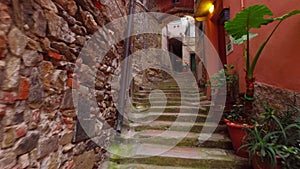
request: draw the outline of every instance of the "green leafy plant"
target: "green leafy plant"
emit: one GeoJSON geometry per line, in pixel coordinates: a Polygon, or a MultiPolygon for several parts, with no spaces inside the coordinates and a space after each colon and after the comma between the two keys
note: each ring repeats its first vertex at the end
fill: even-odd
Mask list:
{"type": "Polygon", "coordinates": [[[225,28],[228,33],[233,37],[234,43],[239,44],[244,44],[244,51],[246,75],[246,89],[245,98],[249,100],[253,100],[254,94],[254,83],[255,79],[254,76],[254,72],[257,62],[259,59],[263,50],[267,44],[270,40],[272,36],[282,22],[286,19],[292,16],[300,13],[300,10],[295,10],[284,15],[280,17],[273,17],[275,18],[269,17],[265,18],[265,16],[272,16],[273,14],[269,8],[265,5],[254,5],[248,7],[244,9],[239,13],[234,18],[229,21],[225,23],[225,28]],[[250,40],[258,35],[250,32],[252,29],[259,28],[263,25],[267,25],[273,22],[278,22],[275,26],[271,31],[269,35],[262,43],[255,54],[251,62],[250,57],[250,40]]]}
{"type": "Polygon", "coordinates": [[[278,153],[284,160],[282,162],[285,168],[286,169],[299,169],[300,165],[300,148],[295,146],[290,146],[282,145],[278,147],[280,148],[279,149],[278,153]]]}
{"type": "Polygon", "coordinates": [[[207,83],[206,85],[207,87],[211,87],[213,93],[215,93],[219,89],[227,86],[227,90],[228,92],[234,89],[234,88],[238,82],[238,76],[236,72],[234,70],[234,65],[230,65],[226,64],[224,65],[224,69],[222,69],[218,72],[213,75],[207,83]]]}
{"type": "MultiPolygon", "coordinates": [[[[286,112],[281,112],[267,106],[266,105],[265,112],[260,117],[259,115],[258,124],[253,128],[247,128],[247,138],[244,139],[246,143],[241,146],[241,149],[246,147],[249,151],[250,161],[252,160],[252,157],[259,156],[260,160],[269,164],[273,167],[277,164],[278,157],[280,157],[285,167],[290,169],[299,168],[299,163],[295,162],[300,159],[300,148],[300,119],[294,117],[290,115],[291,109],[290,107],[286,112]]],[[[299,113],[299,109],[297,108],[297,109],[299,113]]]]}
{"type": "Polygon", "coordinates": [[[229,111],[225,111],[223,115],[224,119],[229,120],[229,121],[237,124],[248,125],[252,125],[257,124],[257,119],[258,119],[256,114],[252,114],[247,112],[244,99],[238,98],[234,104],[232,106],[229,111]]]}

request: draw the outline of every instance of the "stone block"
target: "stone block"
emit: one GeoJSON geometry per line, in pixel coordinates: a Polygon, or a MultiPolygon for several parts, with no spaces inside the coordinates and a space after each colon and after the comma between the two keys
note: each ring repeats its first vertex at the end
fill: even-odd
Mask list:
{"type": "Polygon", "coordinates": [[[12,20],[10,16],[8,6],[2,2],[4,2],[5,1],[1,2],[0,3],[0,17],[1,15],[0,20],[0,30],[5,31],[3,32],[7,33],[10,27],[12,20]]]}
{"type": "Polygon", "coordinates": [[[16,162],[17,157],[15,153],[11,152],[12,153],[8,153],[4,155],[4,158],[0,159],[0,168],[3,169],[10,169],[16,165],[17,161],[16,162]]]}
{"type": "Polygon", "coordinates": [[[44,61],[40,63],[39,70],[40,76],[43,82],[44,88],[47,90],[49,90],[51,86],[51,82],[54,71],[54,67],[52,63],[48,61],[44,61]]]}
{"type": "Polygon", "coordinates": [[[62,119],[62,123],[65,124],[74,124],[75,122],[76,121],[72,118],[68,117],[63,117],[62,119]]]}
{"type": "Polygon", "coordinates": [[[21,62],[20,58],[18,58],[14,56],[9,56],[6,58],[6,62],[5,73],[5,77],[4,81],[2,85],[2,89],[7,90],[5,91],[10,91],[17,88],[18,87],[19,77],[20,64],[21,62]]]}
{"type": "Polygon", "coordinates": [[[98,30],[98,25],[95,20],[93,16],[90,12],[86,11],[85,11],[80,8],[79,12],[80,12],[81,17],[83,18],[84,24],[87,29],[89,33],[93,33],[98,30]]]}
{"type": "Polygon", "coordinates": [[[59,165],[59,154],[57,153],[55,153],[51,155],[50,160],[48,164],[48,165],[47,169],[57,169],[59,165]]]}
{"type": "Polygon", "coordinates": [[[0,104],[0,118],[4,116],[6,113],[6,105],[2,104],[0,104]]]}
{"type": "Polygon", "coordinates": [[[61,104],[62,98],[63,96],[60,94],[53,94],[55,95],[50,95],[44,99],[44,107],[46,111],[47,109],[47,112],[53,112],[59,109],[59,108],[61,104]]]}
{"type": "Polygon", "coordinates": [[[69,44],[68,46],[66,43],[60,42],[52,42],[51,45],[51,47],[57,50],[62,55],[66,57],[63,59],[71,62],[75,61],[76,57],[72,52],[73,47],[72,49],[69,44]]]}
{"type": "Polygon", "coordinates": [[[8,127],[10,128],[5,128],[4,131],[4,135],[2,143],[2,148],[8,148],[13,146],[16,140],[16,136],[15,129],[14,127],[8,127]]]}
{"type": "Polygon", "coordinates": [[[0,31],[0,60],[4,58],[5,58],[5,56],[7,53],[7,38],[4,31],[0,31]]]}
{"type": "Polygon", "coordinates": [[[77,14],[78,8],[75,2],[76,1],[71,0],[67,1],[66,0],[66,4],[65,7],[67,11],[71,16],[75,16],[76,12],[77,14]]]}
{"type": "Polygon", "coordinates": [[[17,28],[14,28],[9,32],[8,37],[8,41],[9,47],[11,52],[17,56],[20,56],[25,50],[25,48],[29,39],[26,35],[17,28]]]}
{"type": "Polygon", "coordinates": [[[31,31],[37,35],[41,37],[45,37],[46,35],[47,22],[46,19],[44,12],[42,10],[38,10],[36,11],[35,11],[32,18],[33,18],[34,22],[33,27],[32,25],[32,29],[31,31]]]}
{"type": "Polygon", "coordinates": [[[21,155],[27,153],[31,151],[35,148],[37,147],[39,138],[39,132],[35,131],[31,131],[33,132],[29,132],[27,136],[21,139],[17,142],[15,146],[14,151],[16,154],[17,155],[21,155]]]}
{"type": "Polygon", "coordinates": [[[40,56],[37,51],[31,50],[25,50],[23,54],[22,53],[22,58],[25,66],[31,67],[32,66],[36,66],[40,61],[40,56]]]}
{"type": "Polygon", "coordinates": [[[76,110],[66,110],[62,112],[62,115],[65,117],[75,118],[77,115],[75,111],[76,110]]]}
{"type": "Polygon", "coordinates": [[[48,56],[54,59],[59,61],[62,60],[63,57],[59,54],[58,53],[49,51],[48,54],[48,56]]]}
{"type": "Polygon", "coordinates": [[[29,158],[29,154],[23,154],[25,155],[21,155],[18,159],[18,164],[19,164],[21,169],[23,169],[27,168],[30,164],[29,158]]]}
{"type": "Polygon", "coordinates": [[[63,153],[66,153],[71,151],[71,150],[76,146],[72,144],[68,144],[64,146],[62,150],[63,153]]]}
{"type": "MultiPolygon", "coordinates": [[[[34,51],[43,52],[43,50],[41,46],[41,43],[36,41],[32,39],[31,39],[28,41],[27,48],[33,50],[34,51]]],[[[42,61],[43,59],[43,58],[42,54],[39,54],[39,61],[42,61]]]]}
{"type": "Polygon", "coordinates": [[[78,82],[78,81],[73,78],[68,78],[66,82],[66,85],[71,88],[74,89],[78,89],[80,86],[78,82]]]}
{"type": "Polygon", "coordinates": [[[33,122],[37,124],[40,122],[40,116],[41,112],[40,109],[34,109],[33,111],[32,109],[30,122],[33,122]]]}
{"type": "Polygon", "coordinates": [[[17,139],[23,137],[27,134],[28,128],[26,124],[24,123],[19,125],[18,125],[15,130],[16,134],[16,137],[17,139]]]}
{"type": "Polygon", "coordinates": [[[95,161],[95,155],[93,150],[91,151],[89,151],[82,154],[78,156],[75,156],[74,159],[74,169],[92,169],[94,165],[95,161]]]}
{"type": "Polygon", "coordinates": [[[52,152],[58,151],[57,150],[59,145],[58,142],[58,135],[55,135],[47,139],[45,139],[39,142],[38,152],[39,152],[38,154],[39,158],[45,157],[46,156],[52,152]]]}
{"type": "Polygon", "coordinates": [[[61,145],[65,145],[71,143],[74,136],[74,132],[72,131],[68,131],[70,132],[64,132],[61,136],[59,143],[61,145]]]}
{"type": "Polygon", "coordinates": [[[60,93],[64,90],[65,86],[65,82],[67,78],[67,71],[63,70],[55,70],[52,76],[51,81],[51,88],[55,90],[56,92],[60,93]]]}
{"type": "Polygon", "coordinates": [[[74,106],[73,100],[72,89],[67,89],[69,90],[66,90],[64,95],[62,103],[60,108],[63,110],[68,110],[76,108],[74,106]]]}
{"type": "Polygon", "coordinates": [[[43,103],[43,85],[41,80],[41,76],[37,68],[33,68],[32,70],[32,74],[30,80],[30,90],[28,100],[28,104],[31,108],[36,109],[40,108],[43,103]]]}
{"type": "Polygon", "coordinates": [[[22,100],[26,100],[28,98],[29,94],[29,90],[30,86],[29,79],[28,79],[24,77],[20,77],[19,82],[18,97],[18,99],[22,100]]]}
{"type": "Polygon", "coordinates": [[[24,122],[24,112],[16,112],[13,117],[13,120],[14,124],[19,124],[23,122],[24,122]]]}
{"type": "Polygon", "coordinates": [[[15,92],[4,92],[0,91],[0,103],[9,104],[10,104],[14,103],[17,98],[17,93],[15,92]]]}
{"type": "Polygon", "coordinates": [[[61,17],[50,11],[46,11],[45,13],[48,23],[48,28],[50,36],[51,36],[59,40],[60,40],[64,41],[68,43],[72,43],[76,40],[75,38],[75,34],[70,30],[67,22],[61,17]]]}
{"type": "Polygon", "coordinates": [[[52,11],[56,13],[58,12],[58,10],[56,6],[53,2],[52,0],[36,0],[36,2],[40,4],[42,8],[52,11]]]}

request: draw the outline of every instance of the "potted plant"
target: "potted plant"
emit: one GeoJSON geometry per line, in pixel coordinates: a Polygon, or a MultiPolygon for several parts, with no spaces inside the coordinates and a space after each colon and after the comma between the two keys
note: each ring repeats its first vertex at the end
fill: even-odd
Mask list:
{"type": "Polygon", "coordinates": [[[253,128],[255,123],[254,117],[251,117],[249,113],[246,112],[245,106],[242,101],[239,98],[238,101],[232,106],[230,111],[228,112],[225,111],[224,115],[224,121],[226,124],[230,139],[231,139],[232,144],[233,148],[236,152],[237,155],[241,157],[248,158],[248,154],[247,149],[240,149],[240,148],[243,143],[244,138],[247,137],[246,134],[246,128],[253,128]]]}
{"type": "Polygon", "coordinates": [[[263,5],[254,5],[248,7],[244,9],[239,13],[234,18],[229,21],[225,22],[225,29],[227,33],[231,35],[233,39],[235,44],[243,44],[244,46],[245,67],[246,75],[245,79],[246,81],[246,87],[245,98],[248,100],[254,100],[254,84],[255,80],[254,73],[256,64],[260,57],[263,50],[271,38],[274,33],[282,22],[286,19],[292,16],[300,13],[300,10],[295,10],[284,15],[280,17],[273,17],[275,18],[269,17],[265,18],[265,16],[271,16],[273,15],[271,11],[267,6],[263,5]],[[273,22],[278,22],[275,26],[271,31],[269,35],[262,43],[253,57],[250,56],[250,51],[253,49],[250,49],[250,40],[254,37],[258,35],[250,32],[253,28],[259,28],[263,25],[267,25],[273,22]]]}
{"type": "Polygon", "coordinates": [[[235,67],[236,66],[232,65],[225,64],[223,69],[213,75],[208,82],[207,81],[206,87],[211,87],[212,94],[214,95],[218,94],[219,95],[226,95],[227,97],[226,103],[231,103],[235,101],[238,95],[238,75],[235,70],[234,72],[235,67]],[[222,90],[227,92],[225,93],[220,93],[220,89],[224,88],[222,89],[226,88],[226,90],[222,90]]]}
{"type": "MultiPolygon", "coordinates": [[[[290,169],[299,168],[299,162],[297,165],[297,160],[299,161],[300,157],[300,149],[299,145],[300,141],[300,120],[295,118],[293,113],[292,115],[290,111],[282,112],[278,112],[271,108],[266,107],[266,112],[261,115],[259,125],[255,125],[254,128],[247,128],[247,138],[244,138],[245,142],[243,144],[240,149],[247,148],[249,153],[249,159],[252,163],[254,169],[280,169],[284,167],[290,169]]],[[[299,112],[299,109],[296,110],[299,112]]]]}

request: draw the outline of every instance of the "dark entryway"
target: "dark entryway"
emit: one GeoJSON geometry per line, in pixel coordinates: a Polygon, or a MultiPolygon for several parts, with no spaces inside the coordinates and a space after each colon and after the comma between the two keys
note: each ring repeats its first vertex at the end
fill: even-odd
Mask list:
{"type": "Polygon", "coordinates": [[[168,39],[168,47],[170,54],[171,52],[170,57],[173,69],[178,72],[182,72],[183,67],[182,62],[182,41],[181,41],[176,38],[170,38],[172,39],[168,39]]]}

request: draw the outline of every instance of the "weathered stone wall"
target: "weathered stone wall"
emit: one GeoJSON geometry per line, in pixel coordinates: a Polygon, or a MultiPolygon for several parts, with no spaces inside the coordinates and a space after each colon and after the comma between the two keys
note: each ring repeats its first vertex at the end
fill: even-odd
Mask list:
{"type": "Polygon", "coordinates": [[[288,105],[295,105],[300,106],[300,93],[298,93],[294,91],[281,89],[273,86],[262,83],[256,82],[255,87],[255,97],[257,98],[255,102],[255,105],[258,110],[263,111],[264,109],[263,104],[267,104],[273,108],[274,108],[285,111],[288,107],[288,105]]]}
{"type": "MultiPolygon", "coordinates": [[[[81,50],[86,43],[99,28],[115,19],[125,16],[128,11],[129,0],[101,0],[95,1],[87,0],[0,0],[0,124],[0,169],[23,168],[45,168],[49,169],[64,168],[73,168],[80,169],[99,168],[105,157],[105,150],[84,137],[78,133],[80,126],[76,120],[78,113],[73,104],[72,90],[82,89],[87,91],[87,95],[93,93],[97,99],[98,107],[82,106],[93,112],[93,116],[105,121],[113,128],[115,124],[117,113],[111,94],[110,78],[119,65],[124,51],[122,42],[111,46],[104,59],[100,63],[91,64],[91,60],[78,57],[81,50]],[[94,86],[89,86],[89,77],[80,77],[82,72],[84,76],[95,69],[97,77],[94,86]],[[74,73],[75,69],[79,70],[78,74],[74,73]]],[[[107,39],[124,33],[126,29],[121,27],[110,27],[106,35],[100,42],[105,43],[107,39]]],[[[154,40],[155,45],[160,44],[159,40],[154,40]]],[[[78,104],[84,104],[84,97],[78,104]]],[[[138,47],[140,42],[136,42],[138,47]]]]}

